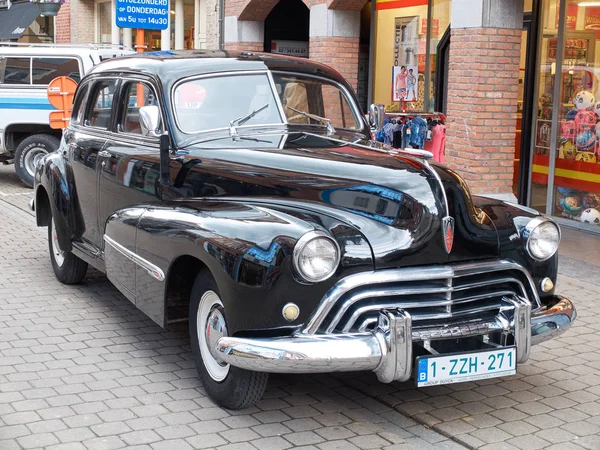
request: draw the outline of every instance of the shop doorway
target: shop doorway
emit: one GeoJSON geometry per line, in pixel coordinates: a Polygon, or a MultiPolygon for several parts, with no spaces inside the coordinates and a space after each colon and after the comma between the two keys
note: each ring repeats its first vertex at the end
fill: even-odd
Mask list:
{"type": "Polygon", "coordinates": [[[310,11],[302,0],[288,0],[281,1],[271,10],[264,23],[264,51],[269,52],[309,58],[309,29],[310,11]]]}
{"type": "Polygon", "coordinates": [[[534,118],[535,79],[537,56],[537,33],[538,21],[535,13],[529,12],[524,13],[523,29],[521,45],[521,52],[517,109],[516,130],[515,148],[513,170],[513,192],[520,204],[528,204],[529,175],[531,168],[531,159],[532,125],[534,118]]]}

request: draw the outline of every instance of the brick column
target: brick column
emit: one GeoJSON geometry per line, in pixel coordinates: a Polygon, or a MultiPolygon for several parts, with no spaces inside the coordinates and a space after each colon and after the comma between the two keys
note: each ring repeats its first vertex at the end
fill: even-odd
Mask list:
{"type": "Polygon", "coordinates": [[[74,19],[70,21],[70,43],[81,44],[95,43],[95,27],[94,25],[96,20],[95,13],[95,4],[94,0],[69,0],[71,17],[74,19]]]}
{"type": "Polygon", "coordinates": [[[313,60],[329,65],[341,73],[356,90],[358,83],[358,66],[360,31],[360,10],[345,10],[329,9],[326,3],[314,4],[310,7],[309,57],[313,60]]]}
{"type": "Polygon", "coordinates": [[[71,43],[71,19],[70,21],[71,14],[70,10],[71,0],[67,0],[61,7],[57,15],[55,20],[56,34],[56,43],[71,43]]]}
{"type": "Polygon", "coordinates": [[[488,2],[484,0],[455,0],[453,4],[451,41],[449,58],[446,157],[447,164],[463,176],[474,193],[491,196],[507,200],[516,201],[512,188],[520,57],[523,2],[518,0],[506,2],[488,2]]]}

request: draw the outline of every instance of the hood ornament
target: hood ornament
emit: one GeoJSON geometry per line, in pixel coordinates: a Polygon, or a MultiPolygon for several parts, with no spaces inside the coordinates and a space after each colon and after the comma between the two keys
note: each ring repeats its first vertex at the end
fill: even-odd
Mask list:
{"type": "Polygon", "coordinates": [[[450,253],[453,245],[454,237],[454,218],[450,216],[447,216],[442,219],[442,227],[444,243],[445,249],[448,254],[450,253]]]}

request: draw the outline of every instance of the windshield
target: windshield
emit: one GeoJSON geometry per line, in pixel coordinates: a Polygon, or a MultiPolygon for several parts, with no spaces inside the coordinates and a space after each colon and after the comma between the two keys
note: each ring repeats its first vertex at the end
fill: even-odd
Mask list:
{"type": "Polygon", "coordinates": [[[211,130],[228,129],[232,126],[240,128],[260,125],[297,124],[325,126],[323,121],[308,115],[329,119],[334,128],[361,130],[362,126],[356,115],[346,94],[334,84],[320,78],[290,74],[272,73],[276,90],[275,94],[266,73],[232,74],[191,79],[176,85],[173,97],[173,106],[178,127],[185,133],[193,134],[211,130]],[[281,105],[285,116],[281,115],[281,105]]]}
{"type": "Polygon", "coordinates": [[[203,131],[225,128],[229,128],[231,122],[264,107],[262,110],[246,121],[244,125],[279,124],[284,123],[282,119],[266,73],[260,74],[241,74],[200,78],[187,81],[177,85],[174,92],[174,108],[179,128],[186,133],[197,133],[203,131]]]}
{"type": "Polygon", "coordinates": [[[306,77],[299,75],[273,73],[273,78],[283,106],[287,122],[301,124],[320,124],[319,120],[308,117],[300,112],[306,113],[324,118],[330,119],[333,127],[345,129],[360,130],[362,127],[351,107],[348,98],[336,85],[321,78],[306,77]]]}

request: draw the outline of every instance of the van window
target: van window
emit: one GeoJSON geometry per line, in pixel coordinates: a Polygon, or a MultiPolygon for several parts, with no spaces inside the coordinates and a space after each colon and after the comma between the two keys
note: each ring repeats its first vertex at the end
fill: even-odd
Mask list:
{"type": "Polygon", "coordinates": [[[4,59],[0,59],[0,83],[10,85],[29,85],[31,80],[30,75],[30,71],[31,59],[27,57],[20,58],[16,57],[8,57],[4,59]]]}
{"type": "Polygon", "coordinates": [[[42,58],[34,57],[32,64],[33,84],[47,85],[55,78],[61,76],[66,76],[72,78],[74,81],[79,82],[81,77],[79,69],[79,65],[77,59],[71,58],[42,58]]]}

